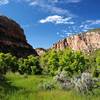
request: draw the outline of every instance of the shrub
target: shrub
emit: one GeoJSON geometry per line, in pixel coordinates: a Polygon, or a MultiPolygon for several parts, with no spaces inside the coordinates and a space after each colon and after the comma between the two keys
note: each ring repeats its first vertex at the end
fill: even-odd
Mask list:
{"type": "Polygon", "coordinates": [[[73,84],[71,83],[71,79],[68,75],[66,71],[61,71],[63,72],[59,72],[54,78],[54,82],[55,80],[58,84],[58,87],[65,90],[70,90],[71,89],[73,84]]]}
{"type": "Polygon", "coordinates": [[[40,63],[43,69],[43,72],[51,75],[55,75],[55,72],[58,70],[59,66],[59,60],[57,52],[55,50],[51,50],[49,51],[45,54],[42,56],[41,55],[40,62],[40,63]]]}
{"type": "Polygon", "coordinates": [[[64,71],[60,73],[55,76],[54,79],[59,85],[58,86],[63,89],[66,90],[73,90],[74,89],[78,92],[85,94],[91,92],[93,93],[93,90],[96,88],[100,87],[97,83],[98,82],[100,82],[100,80],[96,78],[93,78],[91,73],[87,72],[83,72],[81,75],[76,77],[74,75],[74,78],[70,78],[68,77],[66,72],[64,71]]]}
{"type": "Polygon", "coordinates": [[[65,50],[61,51],[50,50],[40,58],[40,63],[43,69],[43,72],[48,73],[51,75],[54,75],[52,76],[57,75],[55,74],[59,71],[61,71],[65,70],[69,75],[71,77],[75,74],[80,74],[86,70],[89,66],[88,62],[87,64],[88,60],[89,59],[86,59],[83,53],[78,51],[79,52],[73,52],[71,49],[67,48],[65,50]]]}
{"type": "Polygon", "coordinates": [[[13,71],[14,72],[18,70],[17,58],[16,57],[11,55],[10,53],[4,54],[5,53],[0,53],[0,72],[3,74],[7,72],[8,71],[13,71]]]}
{"type": "Polygon", "coordinates": [[[19,59],[18,63],[19,67],[19,72],[22,74],[26,73],[27,74],[41,74],[42,73],[42,69],[39,64],[38,58],[31,55],[31,56],[26,57],[28,58],[23,58],[19,59]]]}
{"type": "Polygon", "coordinates": [[[51,90],[55,88],[55,87],[53,82],[43,82],[39,84],[39,89],[44,90],[51,90]]]}

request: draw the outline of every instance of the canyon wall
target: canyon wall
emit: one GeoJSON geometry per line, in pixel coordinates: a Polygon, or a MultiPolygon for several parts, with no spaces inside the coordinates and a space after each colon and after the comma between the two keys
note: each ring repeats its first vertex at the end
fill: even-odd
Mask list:
{"type": "Polygon", "coordinates": [[[100,49],[100,29],[93,29],[95,30],[91,30],[85,33],[80,34],[68,37],[64,39],[57,42],[58,43],[53,44],[52,48],[58,50],[62,50],[67,47],[68,47],[75,51],[79,51],[80,50],[84,52],[91,52],[95,50],[100,49]]]}
{"type": "Polygon", "coordinates": [[[14,55],[18,57],[24,57],[30,55],[30,54],[37,55],[36,51],[34,50],[30,44],[29,45],[24,34],[24,30],[20,27],[20,25],[13,20],[5,16],[0,16],[0,52],[8,53],[9,52],[14,55]]]}

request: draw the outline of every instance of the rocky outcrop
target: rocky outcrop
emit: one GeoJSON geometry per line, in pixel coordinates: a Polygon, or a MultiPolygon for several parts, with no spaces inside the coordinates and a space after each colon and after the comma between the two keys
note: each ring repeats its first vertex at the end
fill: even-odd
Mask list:
{"type": "Polygon", "coordinates": [[[52,48],[56,49],[57,50],[62,50],[67,47],[70,47],[72,50],[77,51],[82,50],[80,51],[87,52],[91,52],[95,50],[100,49],[100,29],[93,29],[95,30],[91,30],[85,33],[80,34],[72,36],[69,37],[59,41],[60,42],[55,43],[55,45],[54,43],[52,48]]]}
{"type": "Polygon", "coordinates": [[[4,16],[0,16],[0,52],[8,53],[9,52],[14,55],[18,57],[22,57],[27,56],[31,54],[37,55],[36,51],[32,48],[32,46],[28,44],[26,38],[24,34],[24,30],[21,28],[19,24],[18,24],[13,20],[9,18],[4,16]]]}
{"type": "Polygon", "coordinates": [[[35,49],[38,55],[40,56],[46,53],[47,50],[43,48],[37,48],[35,49]]]}

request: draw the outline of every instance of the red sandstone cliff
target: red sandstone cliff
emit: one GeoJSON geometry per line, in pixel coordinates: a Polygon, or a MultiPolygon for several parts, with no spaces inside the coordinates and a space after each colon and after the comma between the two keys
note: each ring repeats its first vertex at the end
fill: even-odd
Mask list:
{"type": "Polygon", "coordinates": [[[26,38],[24,34],[24,30],[20,27],[20,25],[16,23],[16,22],[9,18],[4,16],[0,16],[0,52],[8,53],[8,52],[12,53],[12,54],[17,56],[20,57],[26,56],[32,54],[37,55],[36,51],[32,48],[32,46],[28,44],[26,38]]]}
{"type": "Polygon", "coordinates": [[[89,31],[85,33],[80,34],[69,37],[59,41],[60,42],[58,42],[52,45],[54,46],[52,48],[56,49],[57,50],[63,50],[64,48],[69,47],[73,49],[74,51],[78,51],[79,50],[89,52],[93,51],[97,49],[100,49],[100,29],[96,29],[89,31]]]}

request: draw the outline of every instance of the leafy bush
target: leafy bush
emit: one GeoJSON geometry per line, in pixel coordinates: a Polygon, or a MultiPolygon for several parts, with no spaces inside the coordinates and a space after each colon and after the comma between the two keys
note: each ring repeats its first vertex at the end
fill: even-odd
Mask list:
{"type": "Polygon", "coordinates": [[[93,73],[93,74],[95,77],[99,77],[100,73],[100,50],[96,50],[96,51],[92,53],[89,57],[91,69],[93,73]]]}
{"type": "Polygon", "coordinates": [[[28,58],[23,58],[19,59],[18,63],[19,67],[19,72],[22,74],[26,73],[27,74],[41,74],[42,73],[42,69],[39,64],[38,58],[31,55],[31,56],[26,57],[28,58]]]}
{"type": "Polygon", "coordinates": [[[16,57],[11,55],[10,53],[4,54],[5,53],[0,53],[0,72],[3,74],[10,70],[11,71],[15,72],[16,71],[18,70],[17,58],[16,57]]]}
{"type": "Polygon", "coordinates": [[[51,75],[55,75],[55,72],[58,70],[59,66],[59,60],[57,52],[55,50],[51,50],[49,51],[45,54],[42,56],[41,55],[40,62],[40,63],[42,67],[44,70],[43,69],[44,73],[46,73],[51,75]]]}
{"type": "Polygon", "coordinates": [[[75,74],[79,74],[86,70],[88,66],[87,63],[87,59],[85,59],[84,54],[83,56],[82,52],[77,51],[79,52],[73,52],[70,50],[65,50],[65,51],[61,57],[59,64],[60,62],[60,66],[62,66],[62,70],[64,70],[70,73],[68,74],[71,76],[75,74]]]}
{"type": "Polygon", "coordinates": [[[40,58],[40,63],[42,67],[44,72],[49,73],[51,75],[56,75],[56,73],[60,71],[60,72],[64,70],[68,72],[67,73],[70,75],[68,76],[72,76],[72,75],[81,73],[87,69],[89,65],[88,65],[87,61],[88,63],[88,59],[85,58],[83,53],[81,52],[74,52],[70,49],[68,48],[62,51],[58,51],[52,50],[49,51],[40,58]]]}
{"type": "Polygon", "coordinates": [[[71,89],[73,84],[71,83],[71,79],[68,75],[66,71],[63,71],[59,73],[55,76],[54,77],[54,81],[58,83],[59,84],[58,87],[65,90],[70,90],[71,89]]]}
{"type": "Polygon", "coordinates": [[[97,83],[98,82],[100,82],[100,80],[98,79],[93,78],[91,73],[87,72],[83,72],[80,76],[76,77],[75,76],[72,78],[70,78],[68,77],[66,72],[64,71],[60,73],[54,77],[54,79],[59,85],[59,87],[65,90],[73,90],[74,89],[78,92],[86,94],[87,93],[92,92],[93,94],[93,90],[96,88],[100,87],[97,83]]]}
{"type": "Polygon", "coordinates": [[[39,89],[44,90],[51,90],[55,88],[55,86],[53,82],[43,82],[39,84],[39,89]]]}
{"type": "Polygon", "coordinates": [[[100,70],[100,57],[99,55],[96,59],[97,68],[99,68],[100,70]]]}

